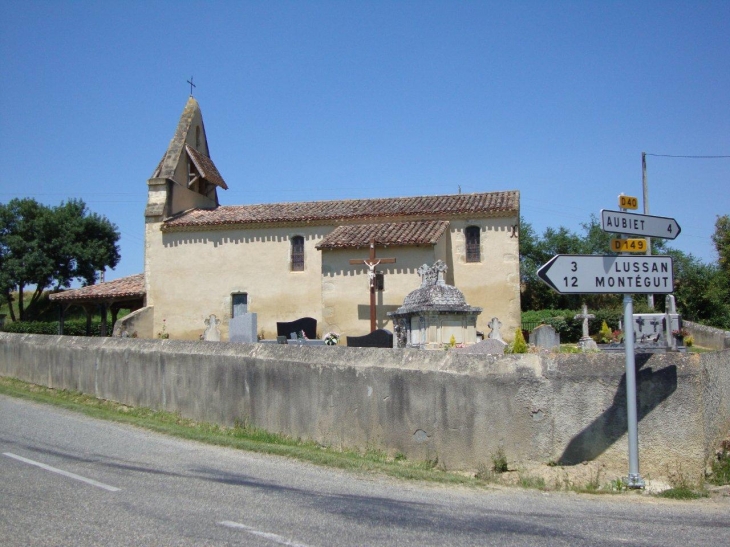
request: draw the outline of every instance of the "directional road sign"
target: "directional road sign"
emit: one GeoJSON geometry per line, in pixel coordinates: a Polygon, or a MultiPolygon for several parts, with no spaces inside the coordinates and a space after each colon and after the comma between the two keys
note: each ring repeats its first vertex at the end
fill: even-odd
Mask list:
{"type": "Polygon", "coordinates": [[[556,255],[537,271],[539,278],[558,292],[564,294],[602,294],[606,293],[631,294],[664,294],[673,292],[674,288],[672,257],[666,256],[613,256],[591,255],[556,255]]]}
{"type": "Polygon", "coordinates": [[[625,212],[608,210],[601,210],[602,230],[606,232],[669,239],[675,239],[682,230],[674,218],[651,216],[625,212]]]}

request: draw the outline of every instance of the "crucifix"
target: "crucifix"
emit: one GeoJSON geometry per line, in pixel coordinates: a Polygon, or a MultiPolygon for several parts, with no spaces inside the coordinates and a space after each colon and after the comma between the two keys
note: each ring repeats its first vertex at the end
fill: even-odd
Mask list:
{"type": "Polygon", "coordinates": [[[193,88],[197,87],[193,82],[193,76],[191,76],[190,80],[187,81],[187,83],[189,83],[191,87],[190,94],[191,98],[193,95],[193,88]]]}
{"type": "Polygon", "coordinates": [[[365,264],[369,269],[368,273],[370,290],[370,324],[371,332],[376,331],[376,301],[375,297],[376,281],[376,273],[375,268],[380,264],[389,264],[397,262],[395,258],[376,258],[375,239],[373,238],[370,243],[370,251],[368,259],[352,259],[348,262],[353,265],[361,264],[365,264]]]}

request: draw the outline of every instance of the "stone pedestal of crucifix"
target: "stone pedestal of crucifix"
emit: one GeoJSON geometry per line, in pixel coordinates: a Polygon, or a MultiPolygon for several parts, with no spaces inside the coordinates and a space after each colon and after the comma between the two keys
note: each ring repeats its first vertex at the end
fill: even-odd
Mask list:
{"type": "Polygon", "coordinates": [[[370,332],[376,331],[376,300],[375,296],[376,290],[376,272],[375,268],[380,264],[389,264],[397,262],[395,258],[376,258],[375,241],[373,238],[370,243],[370,253],[368,259],[352,259],[348,262],[353,265],[363,264],[368,267],[368,272],[370,292],[370,332]]]}
{"type": "Polygon", "coordinates": [[[579,341],[579,344],[583,352],[590,351],[596,351],[598,348],[596,343],[589,335],[589,320],[594,318],[596,316],[588,313],[587,305],[583,303],[582,313],[574,316],[575,319],[582,319],[582,336],[579,341]]]}

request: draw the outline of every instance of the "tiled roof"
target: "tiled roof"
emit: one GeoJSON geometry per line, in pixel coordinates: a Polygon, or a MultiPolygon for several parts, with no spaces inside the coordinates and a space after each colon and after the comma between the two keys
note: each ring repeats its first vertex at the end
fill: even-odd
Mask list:
{"type": "Polygon", "coordinates": [[[455,216],[514,214],[519,212],[519,191],[498,192],[433,196],[304,202],[235,206],[221,206],[213,210],[193,209],[163,223],[162,230],[193,229],[212,229],[217,226],[298,222],[329,222],[385,218],[422,219],[447,218],[455,216]]]}
{"type": "Polygon", "coordinates": [[[218,171],[213,162],[210,158],[200,153],[192,147],[186,144],[185,147],[188,154],[198,170],[202,178],[205,179],[211,183],[224,189],[228,189],[227,185],[218,171]]]}
{"type": "Polygon", "coordinates": [[[144,297],[145,293],[145,278],[143,273],[134,275],[103,283],[88,286],[78,289],[64,291],[50,295],[49,299],[53,301],[92,301],[115,300],[124,300],[139,297],[144,297]]]}
{"type": "Polygon", "coordinates": [[[343,225],[338,227],[321,241],[315,248],[320,249],[327,249],[361,247],[367,247],[374,238],[376,244],[383,245],[414,245],[435,244],[449,226],[449,221],[416,221],[414,222],[402,222],[375,224],[343,225]]]}

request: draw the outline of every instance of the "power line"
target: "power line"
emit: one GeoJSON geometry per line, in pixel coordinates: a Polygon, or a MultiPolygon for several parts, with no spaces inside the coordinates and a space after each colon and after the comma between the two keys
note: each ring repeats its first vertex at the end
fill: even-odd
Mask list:
{"type": "Polygon", "coordinates": [[[645,153],[646,156],[660,157],[677,158],[705,159],[715,159],[730,158],[730,155],[679,155],[659,154],[645,153]]]}

